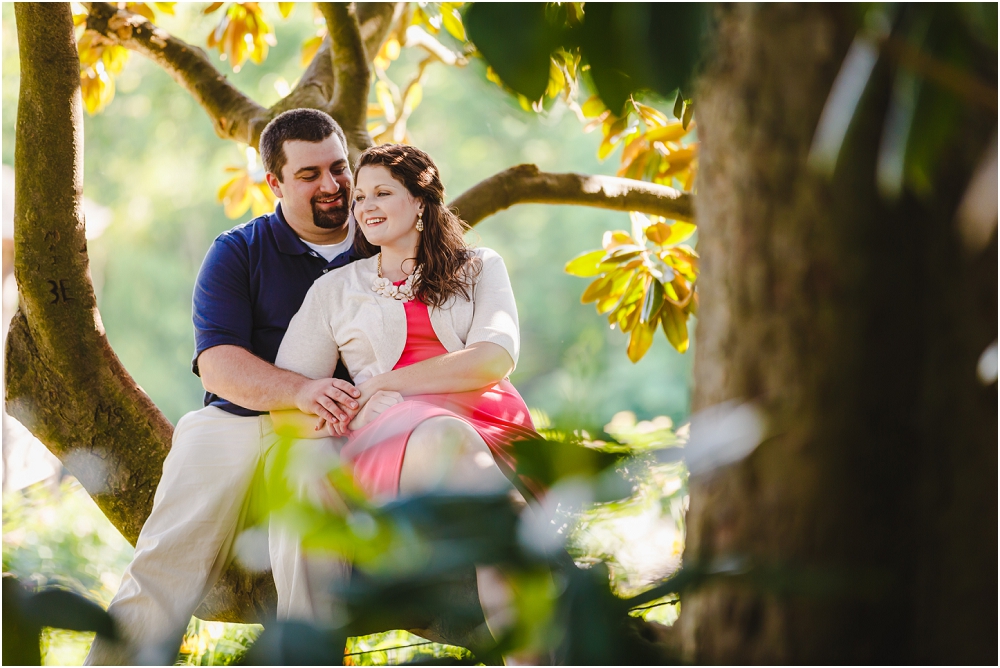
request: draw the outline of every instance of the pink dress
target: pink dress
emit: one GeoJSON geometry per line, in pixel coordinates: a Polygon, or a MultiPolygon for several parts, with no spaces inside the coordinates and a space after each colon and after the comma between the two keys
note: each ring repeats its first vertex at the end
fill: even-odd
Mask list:
{"type": "MultiPolygon", "coordinates": [[[[388,499],[398,497],[400,474],[408,439],[414,428],[422,421],[437,416],[457,417],[469,423],[486,442],[500,468],[521,490],[537,497],[542,489],[534,481],[515,477],[515,463],[510,444],[515,440],[537,438],[526,404],[509,381],[503,380],[493,386],[480,390],[453,393],[406,396],[404,401],[389,408],[377,418],[362,428],[351,433],[341,452],[342,459],[350,466],[359,485],[371,498],[388,499]]],[[[432,328],[427,305],[416,300],[404,302],[407,326],[407,337],[403,351],[394,368],[399,368],[447,353],[432,328]]]]}

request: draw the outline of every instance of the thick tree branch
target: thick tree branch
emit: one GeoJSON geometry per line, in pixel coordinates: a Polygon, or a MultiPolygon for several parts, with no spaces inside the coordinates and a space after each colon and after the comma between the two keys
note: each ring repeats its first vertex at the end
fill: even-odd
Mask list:
{"type": "Polygon", "coordinates": [[[91,5],[86,25],[115,43],[143,54],[164,68],[177,82],[183,86],[208,113],[219,136],[254,145],[261,129],[270,117],[269,111],[238,90],[213,65],[203,50],[171,35],[140,16],[106,3],[96,2],[91,5]]]}
{"type": "Polygon", "coordinates": [[[535,165],[526,164],[513,167],[481,181],[448,204],[468,225],[474,225],[493,214],[517,204],[532,203],[581,205],[623,211],[636,211],[688,222],[694,220],[694,200],[691,194],[664,186],[636,180],[605,176],[541,172],[535,165]]]}
{"type": "Polygon", "coordinates": [[[367,129],[367,102],[371,76],[355,3],[320,3],[320,8],[326,21],[328,32],[332,40],[333,66],[336,83],[333,98],[329,107],[329,113],[340,122],[347,137],[352,160],[357,154],[373,144],[367,129]]]}
{"type": "MultiPolygon", "coordinates": [[[[89,274],[82,201],[83,133],[79,65],[70,10],[66,3],[20,3],[15,7],[21,70],[15,142],[15,275],[19,290],[19,307],[7,339],[6,369],[6,410],[26,426],[74,474],[116,528],[133,544],[150,510],[172,434],[172,426],[129,375],[106,340],[89,274]]],[[[276,603],[271,576],[249,576],[230,569],[198,613],[206,618],[234,621],[263,620],[276,603]]]]}
{"type": "Polygon", "coordinates": [[[367,62],[371,62],[376,56],[394,24],[398,21],[405,7],[406,2],[365,2],[357,5],[357,13],[361,36],[364,43],[367,62]]]}

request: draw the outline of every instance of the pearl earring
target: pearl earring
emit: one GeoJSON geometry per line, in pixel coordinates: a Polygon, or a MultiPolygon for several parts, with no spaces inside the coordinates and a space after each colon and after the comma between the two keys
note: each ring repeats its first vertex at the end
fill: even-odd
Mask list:
{"type": "Polygon", "coordinates": [[[418,212],[418,216],[416,224],[416,229],[418,232],[422,232],[424,228],[424,225],[422,219],[422,212],[418,212]]]}

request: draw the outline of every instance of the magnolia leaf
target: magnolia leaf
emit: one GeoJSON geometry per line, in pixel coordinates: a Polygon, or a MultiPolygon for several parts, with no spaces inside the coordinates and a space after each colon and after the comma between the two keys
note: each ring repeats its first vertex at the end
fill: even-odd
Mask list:
{"type": "Polygon", "coordinates": [[[663,285],[655,278],[651,276],[644,295],[643,300],[640,322],[646,324],[651,324],[654,328],[664,301],[664,292],[663,285]]]}
{"type": "Polygon", "coordinates": [[[646,250],[644,247],[633,245],[624,245],[616,247],[601,258],[601,263],[611,265],[620,264],[637,256],[646,250]]]}
{"type": "Polygon", "coordinates": [[[679,90],[673,107],[673,114],[676,119],[681,119],[683,114],[684,108],[684,100],[683,96],[679,90]]]}
{"type": "Polygon", "coordinates": [[[593,95],[581,105],[581,110],[584,116],[588,118],[595,118],[603,114],[608,111],[603,102],[597,95],[593,95]]]}
{"type": "Polygon", "coordinates": [[[687,240],[693,235],[697,228],[696,224],[678,221],[668,226],[669,232],[663,240],[654,242],[664,246],[670,246],[675,245],[687,240]]]}
{"type": "Polygon", "coordinates": [[[581,297],[581,303],[586,304],[597,300],[607,296],[614,282],[614,274],[607,274],[595,280],[586,288],[581,297]]]}
{"type": "Polygon", "coordinates": [[[683,310],[668,301],[664,303],[660,318],[664,332],[668,340],[677,351],[683,354],[688,348],[689,344],[686,317],[683,310]]]}
{"type": "Polygon", "coordinates": [[[303,67],[307,67],[318,51],[324,38],[322,35],[317,35],[303,42],[302,47],[301,63],[303,67]]]}
{"type": "Polygon", "coordinates": [[[406,98],[403,103],[403,108],[402,112],[404,116],[408,116],[419,105],[422,100],[422,85],[418,82],[413,82],[411,86],[409,86],[406,94],[406,98]]]}
{"type": "Polygon", "coordinates": [[[556,98],[566,85],[566,78],[563,71],[555,61],[555,59],[550,59],[550,65],[549,82],[546,89],[546,96],[550,98],[556,98]]]}
{"type": "Polygon", "coordinates": [[[666,115],[650,106],[635,102],[634,105],[639,114],[648,125],[659,127],[668,126],[669,120],[666,115]]]}
{"type": "Polygon", "coordinates": [[[660,127],[656,127],[649,130],[643,135],[646,140],[650,142],[658,141],[665,142],[676,141],[683,137],[687,132],[681,122],[673,122],[660,127]]]}
{"type": "Polygon", "coordinates": [[[656,325],[655,323],[649,324],[641,323],[637,326],[633,328],[630,334],[627,352],[629,359],[635,364],[644,356],[651,346],[656,325]]]}
{"type": "Polygon", "coordinates": [[[646,228],[644,232],[647,239],[659,245],[663,245],[665,240],[669,238],[671,230],[671,226],[665,223],[657,222],[646,228]]]}
{"type": "Polygon", "coordinates": [[[601,272],[600,266],[601,261],[605,254],[605,250],[596,250],[584,253],[578,256],[566,264],[564,270],[568,274],[580,277],[588,277],[595,276],[601,272]]]}
{"type": "Polygon", "coordinates": [[[639,245],[627,232],[621,230],[605,231],[602,240],[602,245],[605,250],[610,252],[612,248],[626,244],[639,245]]]}
{"type": "Polygon", "coordinates": [[[694,109],[693,100],[686,100],[684,110],[682,117],[682,125],[685,131],[689,128],[690,125],[693,118],[694,109]]]}
{"type": "Polygon", "coordinates": [[[387,84],[384,81],[378,80],[375,85],[376,98],[381,106],[383,110],[385,118],[391,125],[397,118],[394,104],[391,92],[387,84]]]}
{"type": "Polygon", "coordinates": [[[605,296],[599,300],[596,306],[599,313],[605,313],[612,311],[625,302],[625,297],[635,277],[635,271],[622,268],[618,268],[606,275],[610,278],[610,286],[605,296]]]}
{"type": "Polygon", "coordinates": [[[151,22],[155,21],[155,15],[152,9],[144,2],[137,3],[126,3],[125,8],[126,10],[144,17],[151,22]]]}
{"type": "Polygon", "coordinates": [[[283,18],[287,19],[293,11],[296,4],[295,2],[278,2],[278,8],[283,18]]]}
{"type": "Polygon", "coordinates": [[[462,22],[460,13],[453,3],[442,3],[441,8],[441,18],[443,26],[453,37],[462,42],[466,42],[466,33],[462,22]]]}

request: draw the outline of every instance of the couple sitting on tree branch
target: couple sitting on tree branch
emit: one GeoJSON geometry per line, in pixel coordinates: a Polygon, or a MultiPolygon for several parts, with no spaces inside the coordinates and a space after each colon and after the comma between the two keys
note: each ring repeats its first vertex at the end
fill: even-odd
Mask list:
{"type": "MultiPolygon", "coordinates": [[[[276,116],[261,134],[260,147],[268,184],[280,202],[274,211],[219,235],[207,253],[192,297],[196,347],[193,368],[206,389],[205,407],[184,416],[177,425],[150,516],[140,532],[134,558],[108,611],[122,630],[119,643],[96,637],[87,664],[132,663],[143,647],[178,645],[193,612],[232,560],[253,514],[250,510],[277,458],[297,463],[287,467],[288,483],[306,501],[335,512],[344,505],[327,476],[331,460],[350,472],[367,499],[375,501],[431,492],[510,493],[529,500],[541,490],[533,481],[516,477],[511,442],[536,436],[526,405],[507,379],[519,356],[519,333],[515,300],[502,258],[490,249],[469,247],[462,237],[468,226],[446,207],[439,171],[427,154],[411,146],[381,145],[362,152],[352,171],[344,133],[335,120],[321,110],[295,109],[276,116]]],[[[268,552],[278,596],[278,618],[330,626],[338,613],[334,586],[350,577],[350,564],[338,558],[306,552],[293,528],[272,516],[268,530],[268,552]]],[[[481,601],[503,600],[503,577],[484,567],[478,570],[481,601]]],[[[500,613],[483,606],[487,622],[500,613]]]]}

